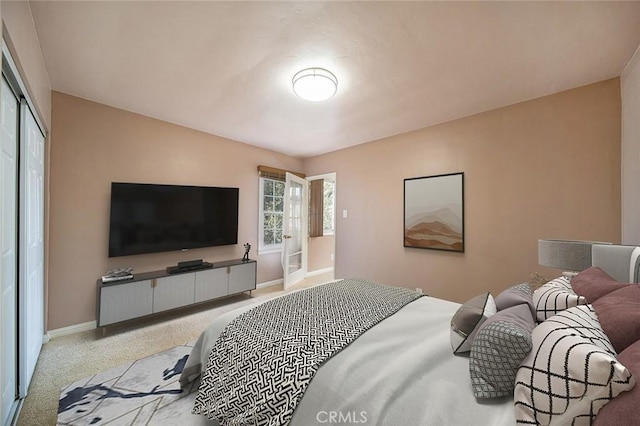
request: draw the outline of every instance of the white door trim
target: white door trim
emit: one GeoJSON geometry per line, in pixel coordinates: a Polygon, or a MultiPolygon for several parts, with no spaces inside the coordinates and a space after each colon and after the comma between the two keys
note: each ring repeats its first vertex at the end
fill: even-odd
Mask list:
{"type": "Polygon", "coordinates": [[[18,298],[20,310],[19,319],[19,397],[26,397],[28,388],[31,381],[42,345],[44,333],[44,181],[45,137],[35,119],[35,115],[29,107],[25,98],[21,99],[20,114],[21,125],[20,134],[20,163],[19,254],[18,298]]]}
{"type": "Polygon", "coordinates": [[[335,278],[336,249],[337,229],[337,195],[338,191],[337,176],[337,172],[330,172],[328,173],[306,177],[306,180],[309,182],[313,180],[324,179],[330,180],[334,182],[334,226],[333,237],[332,258],[333,260],[331,268],[333,271],[333,278],[335,278]]]}
{"type": "Polygon", "coordinates": [[[16,373],[18,368],[18,290],[17,286],[18,278],[17,266],[18,262],[18,228],[17,211],[18,163],[19,159],[18,150],[18,127],[19,105],[18,98],[3,77],[0,92],[2,104],[0,112],[2,143],[0,162],[0,200],[2,200],[2,208],[0,212],[0,333],[0,425],[9,425],[17,408],[18,396],[17,388],[18,382],[16,373]]]}

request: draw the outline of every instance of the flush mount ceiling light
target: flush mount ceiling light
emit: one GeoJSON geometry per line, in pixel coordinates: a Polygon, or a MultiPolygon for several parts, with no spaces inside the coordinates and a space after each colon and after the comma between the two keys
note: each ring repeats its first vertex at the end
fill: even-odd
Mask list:
{"type": "Polygon", "coordinates": [[[294,75],[292,82],[294,94],[306,100],[317,102],[326,100],[334,96],[337,90],[337,79],[334,74],[327,70],[322,68],[308,68],[300,71],[294,75]]]}

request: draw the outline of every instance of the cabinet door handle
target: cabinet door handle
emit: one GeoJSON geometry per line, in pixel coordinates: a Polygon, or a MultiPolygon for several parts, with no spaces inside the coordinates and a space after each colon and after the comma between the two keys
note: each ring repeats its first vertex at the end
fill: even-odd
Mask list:
{"type": "Polygon", "coordinates": [[[157,285],[157,281],[156,279],[152,279],[151,286],[153,288],[155,288],[157,285]]]}

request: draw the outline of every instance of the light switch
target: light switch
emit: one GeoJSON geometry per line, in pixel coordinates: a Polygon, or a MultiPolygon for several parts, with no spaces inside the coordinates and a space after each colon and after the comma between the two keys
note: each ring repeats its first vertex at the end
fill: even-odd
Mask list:
{"type": "Polygon", "coordinates": [[[348,212],[345,208],[343,211],[343,218],[347,218],[348,216],[348,212]]]}

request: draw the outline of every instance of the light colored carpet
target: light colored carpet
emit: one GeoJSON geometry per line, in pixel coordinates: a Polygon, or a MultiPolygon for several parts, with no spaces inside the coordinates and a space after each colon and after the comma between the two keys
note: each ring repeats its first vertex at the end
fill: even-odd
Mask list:
{"type": "MultiPolygon", "coordinates": [[[[56,338],[43,346],[29,390],[17,422],[17,426],[56,425],[59,393],[62,388],[84,377],[181,345],[196,339],[211,321],[222,314],[238,307],[267,300],[285,293],[281,285],[255,290],[251,297],[246,294],[231,297],[186,311],[172,312],[149,318],[107,327],[104,337],[101,330],[94,330],[56,338]]],[[[317,275],[304,280],[287,291],[293,291],[333,280],[333,272],[327,274],[317,275]]]]}

